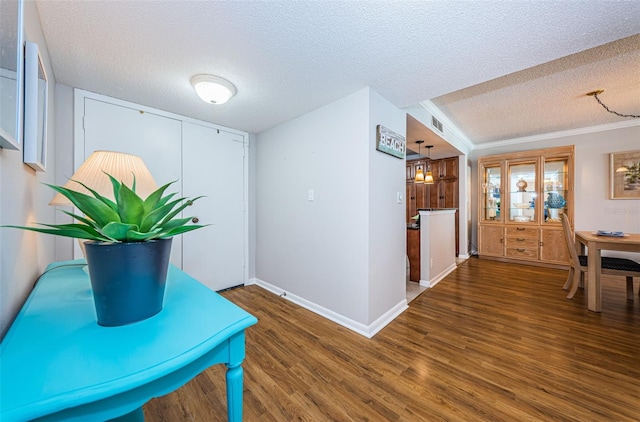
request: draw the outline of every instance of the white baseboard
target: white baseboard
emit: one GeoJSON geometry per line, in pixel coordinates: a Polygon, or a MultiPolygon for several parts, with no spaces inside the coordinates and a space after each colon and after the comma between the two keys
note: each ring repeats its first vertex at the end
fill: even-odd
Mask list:
{"type": "Polygon", "coordinates": [[[369,338],[371,338],[378,332],[409,307],[405,298],[401,301],[386,312],[374,322],[369,325],[365,325],[344,316],[307,300],[294,294],[285,291],[278,287],[257,278],[252,278],[244,285],[256,285],[274,294],[279,296],[334,322],[350,330],[369,338]]]}
{"type": "Polygon", "coordinates": [[[424,287],[428,287],[429,288],[433,287],[440,281],[457,268],[457,266],[455,262],[448,267],[444,270],[429,280],[425,280],[421,279],[419,284],[424,287]]]}

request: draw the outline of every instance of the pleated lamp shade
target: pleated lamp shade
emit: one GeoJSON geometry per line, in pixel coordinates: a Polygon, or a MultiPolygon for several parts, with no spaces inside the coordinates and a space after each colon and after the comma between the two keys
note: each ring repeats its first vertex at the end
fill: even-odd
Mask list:
{"type": "Polygon", "coordinates": [[[430,164],[429,163],[426,174],[424,177],[424,183],[427,184],[434,184],[434,180],[433,175],[430,164]]]}
{"type": "MultiPolygon", "coordinates": [[[[109,178],[105,173],[109,174],[119,181],[131,188],[135,174],[136,188],[136,193],[143,199],[159,188],[149,170],[139,156],[119,152],[105,151],[94,151],[64,186],[65,188],[87,194],[92,195],[88,190],[73,180],[80,181],[103,196],[114,200],[113,186],[109,178]]],[[[70,201],[60,193],[56,193],[49,205],[58,206],[73,206],[70,201]]]]}

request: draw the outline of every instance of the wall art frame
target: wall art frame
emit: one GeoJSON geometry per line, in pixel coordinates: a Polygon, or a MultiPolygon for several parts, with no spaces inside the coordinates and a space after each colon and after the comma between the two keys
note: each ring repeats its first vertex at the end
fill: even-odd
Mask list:
{"type": "Polygon", "coordinates": [[[23,0],[16,1],[0,1],[0,124],[0,148],[15,150],[21,150],[23,131],[23,70],[24,56],[23,33],[23,0]]]}
{"type": "Polygon", "coordinates": [[[376,125],[376,150],[400,159],[405,159],[406,149],[406,141],[404,137],[392,131],[381,125],[376,125]]]}
{"type": "Polygon", "coordinates": [[[640,150],[634,150],[630,151],[616,152],[610,154],[610,199],[640,199],[640,150]]]}
{"type": "Polygon", "coordinates": [[[42,59],[37,44],[27,41],[25,45],[25,87],[24,110],[24,163],[28,165],[37,171],[46,171],[47,147],[47,125],[48,103],[48,80],[42,59]]]}

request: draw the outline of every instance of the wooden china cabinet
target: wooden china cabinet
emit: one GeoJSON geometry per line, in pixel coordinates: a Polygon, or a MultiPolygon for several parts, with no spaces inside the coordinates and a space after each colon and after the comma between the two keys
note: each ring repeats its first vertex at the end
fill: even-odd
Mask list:
{"type": "Polygon", "coordinates": [[[480,257],[506,261],[521,262],[536,265],[563,267],[569,264],[569,253],[564,240],[561,221],[563,213],[569,215],[569,219],[573,224],[574,182],[574,145],[560,147],[481,157],[478,161],[478,178],[479,182],[478,205],[478,248],[480,257]]]}

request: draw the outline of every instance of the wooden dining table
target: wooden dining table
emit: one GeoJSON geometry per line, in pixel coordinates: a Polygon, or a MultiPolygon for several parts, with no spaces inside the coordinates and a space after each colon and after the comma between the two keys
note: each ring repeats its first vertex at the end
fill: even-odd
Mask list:
{"type": "Polygon", "coordinates": [[[575,231],[575,237],[576,247],[578,247],[581,255],[585,255],[585,247],[588,248],[587,298],[588,304],[588,310],[596,312],[601,312],[602,306],[601,264],[601,250],[609,250],[633,252],[640,252],[640,233],[626,233],[622,236],[610,236],[598,235],[597,232],[587,231],[575,231]]]}

